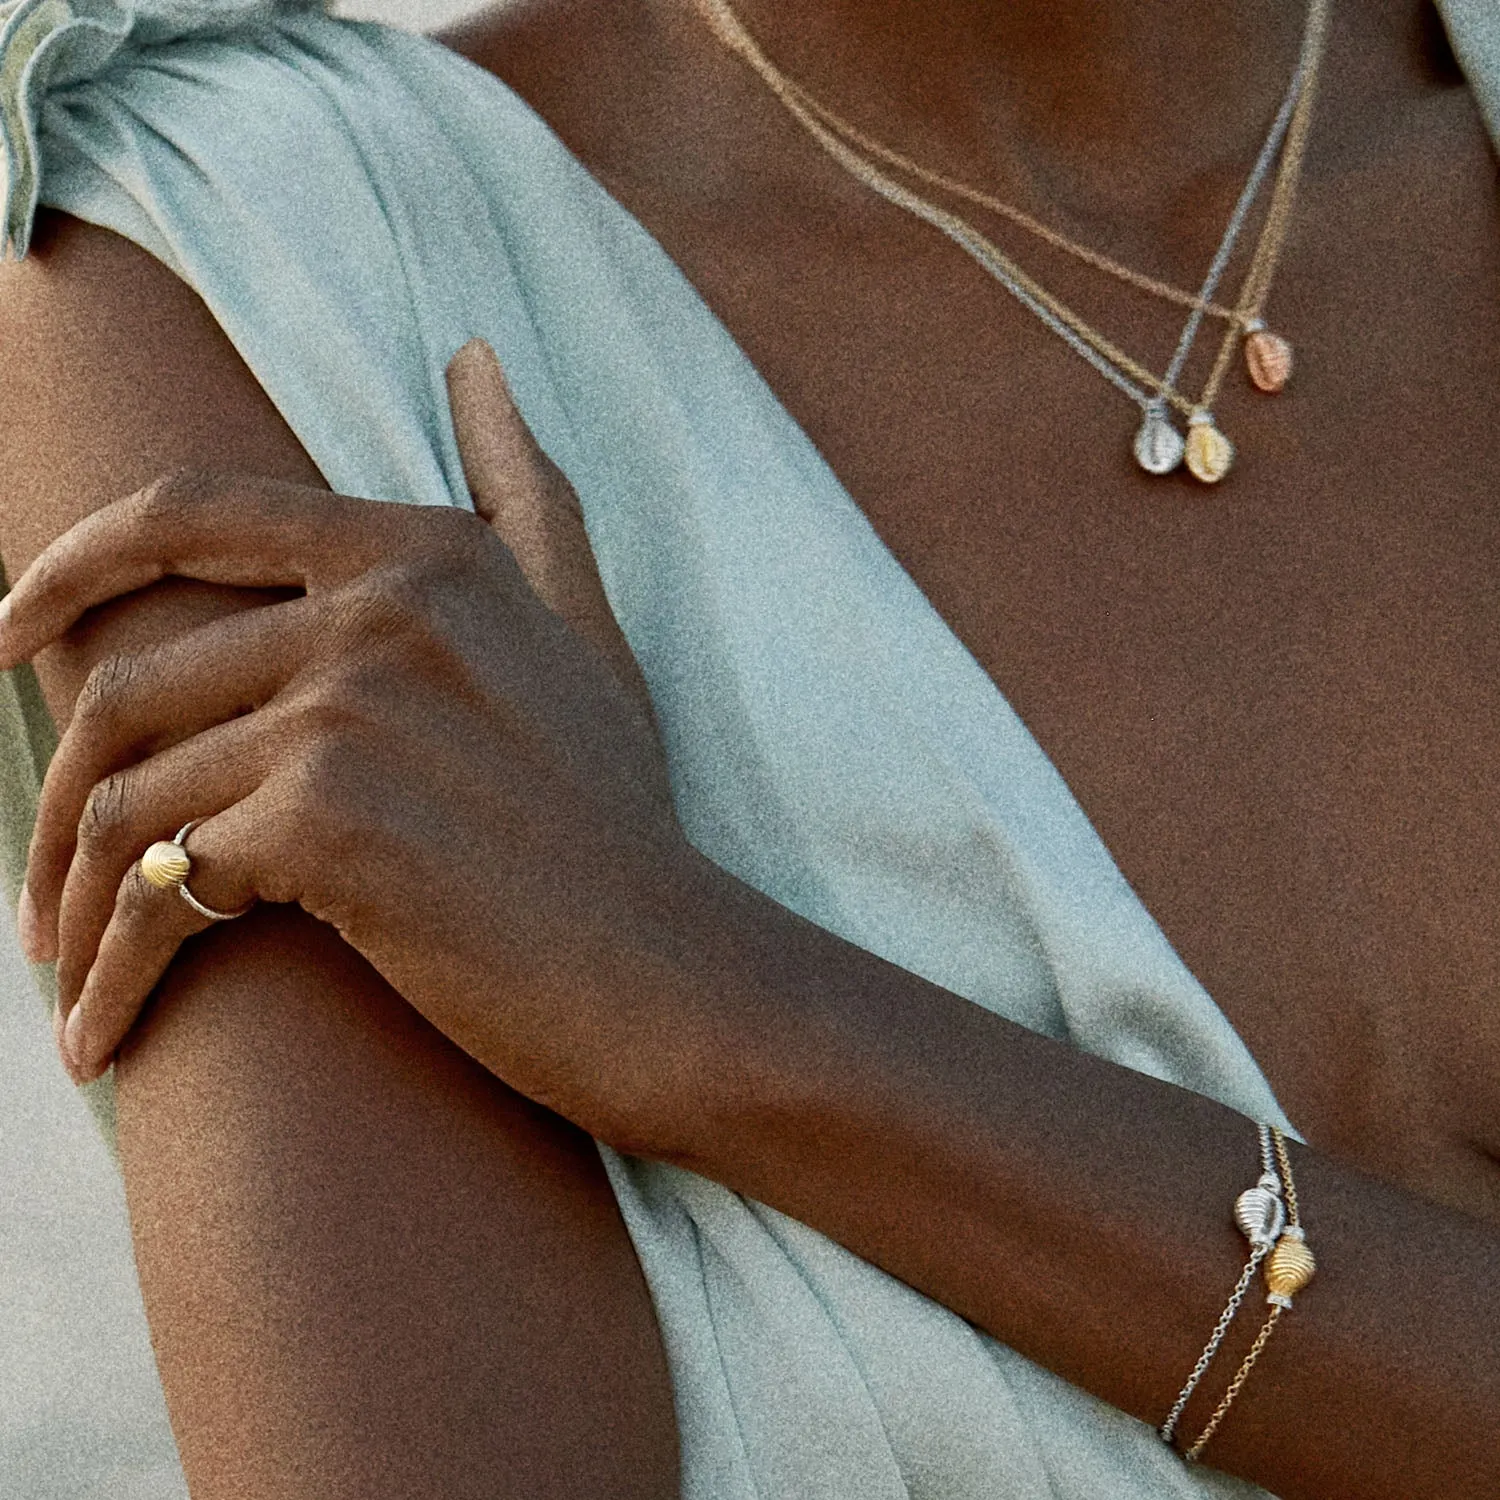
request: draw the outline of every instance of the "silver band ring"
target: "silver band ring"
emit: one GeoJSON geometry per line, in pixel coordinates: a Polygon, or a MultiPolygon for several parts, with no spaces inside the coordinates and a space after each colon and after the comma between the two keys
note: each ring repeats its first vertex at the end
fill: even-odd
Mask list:
{"type": "Polygon", "coordinates": [[[141,857],[142,877],[158,889],[174,889],[194,912],[209,921],[218,922],[232,920],[246,914],[254,904],[253,900],[238,910],[226,912],[208,906],[193,895],[186,882],[193,862],[185,847],[186,836],[204,819],[192,819],[181,828],[172,840],[153,843],[141,857]]]}

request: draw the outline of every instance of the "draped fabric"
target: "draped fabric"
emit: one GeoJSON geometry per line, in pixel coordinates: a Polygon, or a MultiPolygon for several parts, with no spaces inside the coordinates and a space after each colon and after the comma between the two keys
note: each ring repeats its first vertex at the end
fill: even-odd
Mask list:
{"type": "MultiPolygon", "coordinates": [[[[1135,897],[1065,784],[1003,697],[883,544],[810,442],[664,252],[501,82],[430,40],[266,0],[131,5],[121,0],[16,0],[0,7],[5,242],[23,254],[39,200],[136,240],[197,290],[334,489],[381,500],[468,506],[442,375],[459,346],[480,335],[499,351],[523,415],[577,488],[608,597],[651,688],[684,829],[705,854],[807,919],[1028,1027],[1285,1125],[1257,1063],[1135,897]]],[[[1132,1500],[1261,1494],[1250,1485],[1179,1463],[1145,1426],[1037,1366],[800,1223],[690,1173],[601,1150],[655,1300],[673,1372],[689,1500],[1132,1500]]],[[[27,671],[0,685],[6,870],[14,891],[52,733],[27,671]]],[[[1500,14],[1488,0],[1448,0],[1449,29],[1491,121],[1500,123],[1500,14]]],[[[91,1091],[107,1132],[108,1083],[91,1091]]]]}

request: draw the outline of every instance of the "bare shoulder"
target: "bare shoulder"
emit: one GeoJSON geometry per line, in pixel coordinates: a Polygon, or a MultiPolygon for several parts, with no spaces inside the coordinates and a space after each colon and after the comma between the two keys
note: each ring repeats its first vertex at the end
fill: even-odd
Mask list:
{"type": "Polygon", "coordinates": [[[0,266],[0,407],[8,416],[0,426],[0,552],[11,575],[65,527],[87,512],[167,471],[185,467],[250,468],[303,482],[318,483],[317,471],[197,294],[148,252],[107,230],[54,214],[40,221],[34,250],[25,260],[0,266]]]}
{"type": "MultiPolygon", "coordinates": [[[[39,218],[32,251],[25,260],[0,266],[0,504],[0,554],[12,579],[42,548],[81,517],[167,473],[184,469],[236,470],[318,485],[320,474],[196,292],[148,252],[109,231],[55,213],[39,218]]],[[[64,650],[41,673],[55,712],[65,707],[94,656],[231,603],[187,586],[166,585],[81,632],[71,662],[64,650]]]]}
{"type": "Polygon", "coordinates": [[[672,138],[667,126],[682,109],[682,33],[693,28],[674,8],[623,0],[498,0],[456,26],[437,34],[436,39],[500,78],[544,118],[573,154],[609,185],[636,175],[640,157],[654,155],[651,143],[672,138]]]}
{"type": "Polygon", "coordinates": [[[636,6],[600,4],[598,0],[494,0],[434,34],[438,41],[500,76],[550,78],[553,93],[581,86],[591,70],[584,63],[598,58],[618,29],[621,13],[636,10],[636,6]],[[575,65],[567,69],[554,66],[564,56],[572,56],[575,65]]]}

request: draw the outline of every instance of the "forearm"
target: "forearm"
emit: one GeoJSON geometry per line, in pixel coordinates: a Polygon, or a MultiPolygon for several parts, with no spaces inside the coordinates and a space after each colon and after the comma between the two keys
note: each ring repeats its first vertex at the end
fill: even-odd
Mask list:
{"type": "MultiPolygon", "coordinates": [[[[1247,1253],[1228,1209],[1258,1174],[1255,1133],[1242,1116],[1211,1101],[1035,1035],[788,915],[748,890],[720,880],[706,901],[720,904],[717,949],[694,977],[712,988],[737,1041],[723,1078],[666,1128],[666,1156],[804,1220],[1039,1362],[1154,1425],[1165,1417],[1215,1322],[1247,1253]]],[[[1488,1497],[1500,1492],[1500,1236],[1491,1228],[1294,1148],[1294,1168],[1320,1273],[1283,1322],[1205,1458],[1287,1497],[1488,1497]]],[[[1196,1436],[1266,1311],[1257,1290],[1184,1418],[1181,1432],[1196,1436]]]]}

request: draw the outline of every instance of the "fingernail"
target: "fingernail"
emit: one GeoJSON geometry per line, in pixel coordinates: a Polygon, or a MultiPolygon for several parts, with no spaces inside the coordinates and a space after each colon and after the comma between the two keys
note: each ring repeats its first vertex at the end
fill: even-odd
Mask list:
{"type": "Polygon", "coordinates": [[[69,1065],[72,1072],[81,1077],[87,1073],[83,1065],[83,1053],[82,1049],[84,1025],[83,1011],[81,1004],[75,1004],[67,1018],[63,1034],[62,1050],[65,1060],[69,1065]]]}
{"type": "Polygon", "coordinates": [[[18,939],[24,955],[32,963],[52,962],[57,957],[55,943],[51,934],[45,930],[39,919],[37,911],[28,886],[23,885],[18,905],[17,918],[18,939]]]}
{"type": "Polygon", "coordinates": [[[12,595],[7,593],[0,600],[0,669],[10,669],[20,664],[10,651],[4,648],[4,642],[12,611],[12,595]]]}
{"type": "Polygon", "coordinates": [[[53,1027],[55,1040],[60,1060],[71,1082],[76,1086],[81,1084],[84,1080],[80,1074],[68,1050],[66,1038],[66,1023],[68,1018],[60,1005],[53,1009],[53,1027]]]}

